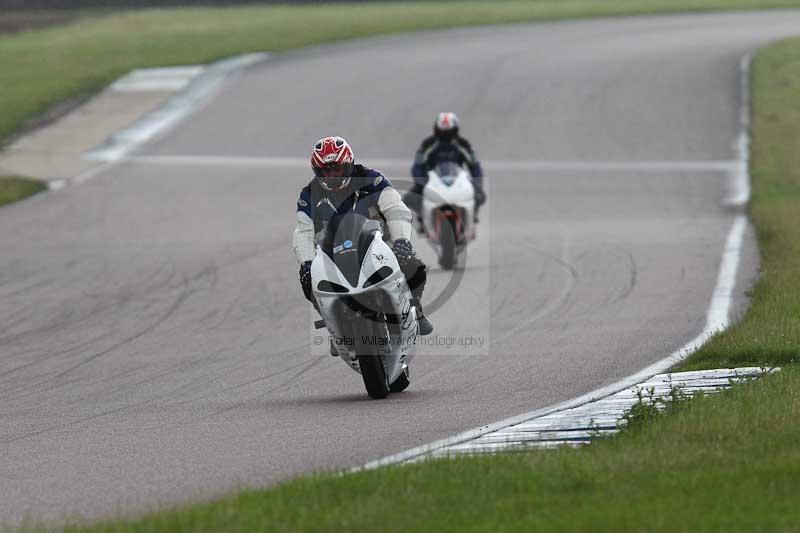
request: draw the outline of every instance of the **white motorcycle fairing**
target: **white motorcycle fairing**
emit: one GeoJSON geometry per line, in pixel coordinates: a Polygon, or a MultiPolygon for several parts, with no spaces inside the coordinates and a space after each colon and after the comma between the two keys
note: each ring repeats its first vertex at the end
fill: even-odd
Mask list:
{"type": "MultiPolygon", "coordinates": [[[[389,384],[395,383],[404,373],[408,376],[409,364],[415,353],[415,343],[418,332],[416,308],[411,305],[411,294],[404,275],[392,250],[383,240],[381,231],[376,230],[372,241],[364,255],[356,283],[350,283],[333,259],[317,245],[316,254],[311,266],[312,290],[319,307],[319,311],[332,338],[338,355],[355,371],[362,372],[358,357],[367,355],[380,356],[389,384]]],[[[333,255],[358,253],[353,240],[345,240],[343,244],[333,248],[333,255]]]]}
{"type": "Polygon", "coordinates": [[[475,191],[469,173],[462,167],[450,162],[439,165],[428,173],[428,181],[423,191],[422,214],[421,219],[432,247],[436,250],[440,265],[447,270],[457,267],[464,268],[466,244],[475,239],[476,233],[474,220],[475,208],[475,191]]]}

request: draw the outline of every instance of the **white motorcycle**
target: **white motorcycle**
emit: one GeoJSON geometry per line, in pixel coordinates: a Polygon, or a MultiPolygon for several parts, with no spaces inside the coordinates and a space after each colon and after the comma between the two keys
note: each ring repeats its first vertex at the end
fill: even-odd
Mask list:
{"type": "Polygon", "coordinates": [[[380,222],[355,213],[349,213],[328,223],[325,239],[316,247],[316,254],[311,266],[312,288],[323,320],[314,323],[317,328],[326,327],[334,342],[335,349],[341,359],[362,376],[368,395],[376,399],[384,398],[391,392],[401,392],[410,385],[410,363],[415,352],[418,327],[416,308],[411,305],[411,293],[393,251],[383,239],[383,229],[380,222]]]}
{"type": "Polygon", "coordinates": [[[475,191],[469,174],[466,169],[452,162],[442,162],[428,172],[428,181],[424,189],[421,214],[424,231],[437,253],[440,266],[444,269],[464,268],[466,260],[466,245],[476,237],[474,218],[475,208],[475,191]]]}

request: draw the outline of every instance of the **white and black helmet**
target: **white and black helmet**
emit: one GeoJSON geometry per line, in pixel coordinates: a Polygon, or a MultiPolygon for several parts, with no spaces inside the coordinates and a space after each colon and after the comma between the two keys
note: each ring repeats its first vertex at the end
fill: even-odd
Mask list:
{"type": "Polygon", "coordinates": [[[459,126],[459,121],[455,113],[449,112],[442,112],[438,114],[434,124],[434,134],[437,138],[445,140],[451,140],[458,136],[459,126]]]}

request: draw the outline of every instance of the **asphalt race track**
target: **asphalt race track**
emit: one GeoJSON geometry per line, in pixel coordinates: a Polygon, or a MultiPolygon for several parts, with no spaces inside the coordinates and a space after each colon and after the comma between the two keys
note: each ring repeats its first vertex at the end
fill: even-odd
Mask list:
{"type": "MultiPolygon", "coordinates": [[[[139,155],[165,157],[120,162],[86,183],[0,209],[0,523],[17,524],[26,516],[53,521],[67,515],[102,516],[215,496],[238,487],[265,486],[304,472],[350,467],[510,416],[562,401],[618,380],[670,354],[702,330],[723,247],[736,212],[724,206],[739,128],[741,57],[763,44],[800,31],[800,12],[773,12],[611,19],[456,30],[364,40],[283,54],[249,69],[179,127],[143,148],[139,155]],[[388,176],[406,177],[415,148],[439,110],[456,111],[486,167],[489,203],[457,292],[431,315],[439,337],[415,359],[412,387],[384,401],[368,400],[359,376],[314,344],[313,312],[302,296],[289,243],[297,194],[310,175],[306,167],[276,158],[304,158],[318,136],[338,133],[348,138],[362,162],[378,161],[388,176]],[[199,156],[225,156],[211,164],[199,156]]],[[[736,314],[744,309],[743,293],[757,274],[757,252],[749,229],[738,280],[736,314]]],[[[425,242],[417,244],[431,271],[425,301],[434,301],[449,281],[425,242]]]]}

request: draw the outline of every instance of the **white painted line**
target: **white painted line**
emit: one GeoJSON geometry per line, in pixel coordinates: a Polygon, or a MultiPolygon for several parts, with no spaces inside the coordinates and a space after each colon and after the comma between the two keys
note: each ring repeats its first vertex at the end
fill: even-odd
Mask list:
{"type": "Polygon", "coordinates": [[[125,130],[113,136],[108,144],[88,153],[86,157],[92,160],[108,162],[119,161],[149,141],[169,130],[209,100],[225,79],[244,68],[267,59],[270,54],[256,53],[239,56],[210,65],[184,90],[172,97],[165,106],[147,115],[125,130]]]}
{"type": "Polygon", "coordinates": [[[145,116],[130,128],[122,131],[113,137],[111,143],[86,155],[88,159],[104,163],[71,178],[51,181],[48,185],[48,191],[57,191],[66,187],[85,183],[123,159],[125,155],[168,129],[206,102],[223,81],[240,70],[270,57],[269,53],[259,53],[236,56],[210,65],[160,68],[136,70],[111,85],[116,90],[125,90],[126,84],[144,83],[160,79],[190,79],[190,84],[187,88],[172,98],[164,107],[145,116]]]}
{"type": "MultiPolygon", "coordinates": [[[[726,239],[716,285],[711,298],[704,329],[699,335],[665,358],[622,380],[573,399],[477,428],[431,443],[420,446],[370,462],[353,470],[371,469],[416,460],[441,453],[441,450],[477,439],[483,435],[526,422],[551,414],[583,406],[610,396],[649,379],[682,361],[699,348],[714,334],[726,328],[729,323],[729,315],[747,220],[745,215],[740,214],[736,216],[726,239]]],[[[743,172],[746,188],[735,191],[744,194],[745,203],[749,198],[750,190],[747,160],[749,117],[749,102],[740,102],[740,111],[738,164],[743,172]]],[[[749,100],[749,74],[750,56],[746,55],[740,62],[740,97],[744,100],[749,100]]]]}
{"type": "Polygon", "coordinates": [[[91,168],[80,174],[71,178],[55,180],[47,183],[48,191],[55,192],[70,186],[78,185],[90,180],[110,167],[113,163],[104,163],[92,168],[91,168]]]}
{"type": "Polygon", "coordinates": [[[250,157],[228,156],[204,156],[176,155],[174,156],[131,156],[124,159],[126,163],[147,164],[171,166],[197,166],[238,167],[259,168],[264,167],[287,168],[310,168],[309,158],[293,157],[250,157]]]}
{"type": "Polygon", "coordinates": [[[730,172],[734,167],[735,161],[717,160],[674,161],[670,160],[644,161],[610,161],[606,160],[588,161],[561,161],[557,160],[525,161],[488,161],[483,162],[487,168],[502,170],[529,170],[552,171],[607,172],[730,172]]]}
{"type": "Polygon", "coordinates": [[[111,91],[124,92],[167,91],[177,91],[185,88],[198,76],[206,70],[207,66],[182,66],[175,67],[144,69],[135,70],[114,82],[110,87],[111,91]]]}
{"type": "MultiPolygon", "coordinates": [[[[740,214],[736,216],[726,241],[716,286],[712,298],[705,329],[710,335],[721,331],[727,328],[729,324],[729,313],[733,298],[736,282],[736,276],[740,259],[744,233],[747,226],[747,219],[745,215],[740,214]]],[[[703,343],[708,339],[702,339],[699,344],[703,343]]],[[[697,349],[699,345],[691,350],[693,351],[697,349]]]]}
{"type": "Polygon", "coordinates": [[[750,68],[752,57],[749,53],[742,57],[739,66],[739,85],[740,95],[739,118],[739,132],[735,144],[735,151],[737,155],[738,164],[731,178],[731,191],[723,202],[726,206],[735,207],[743,207],[748,203],[751,193],[751,188],[749,176],[749,147],[750,141],[749,137],[750,119],[750,68]]]}
{"type": "Polygon", "coordinates": [[[69,185],[78,185],[86,182],[98,175],[112,166],[111,162],[105,163],[93,168],[88,170],[81,174],[69,180],[69,185]]]}
{"type": "Polygon", "coordinates": [[[191,83],[191,79],[175,78],[163,79],[151,80],[147,79],[139,80],[129,80],[126,82],[113,85],[112,90],[116,92],[175,92],[184,89],[191,83]]]}
{"type": "MultiPolygon", "coordinates": [[[[517,170],[597,172],[735,172],[739,169],[739,160],[679,161],[609,161],[507,160],[485,160],[481,162],[488,171],[517,170]]],[[[142,156],[127,156],[124,161],[141,164],[170,165],[269,168],[307,168],[309,164],[308,158],[304,157],[215,156],[197,155],[142,156]]],[[[412,159],[370,158],[365,162],[373,167],[411,167],[412,159]]]]}

